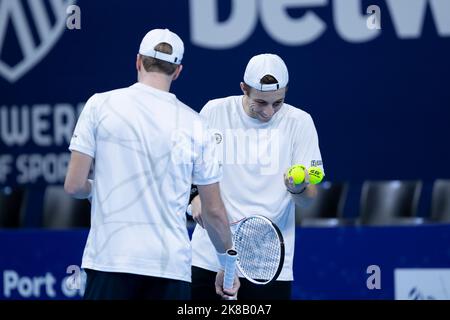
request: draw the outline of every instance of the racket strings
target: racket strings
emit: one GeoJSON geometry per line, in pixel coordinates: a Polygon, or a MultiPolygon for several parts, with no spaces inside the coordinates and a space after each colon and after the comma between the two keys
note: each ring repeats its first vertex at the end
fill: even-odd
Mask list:
{"type": "Polygon", "coordinates": [[[277,234],[271,225],[263,219],[253,218],[244,221],[236,232],[237,236],[235,242],[235,247],[239,254],[239,264],[242,272],[254,280],[267,281],[273,278],[278,269],[281,253],[279,239],[277,234]]]}

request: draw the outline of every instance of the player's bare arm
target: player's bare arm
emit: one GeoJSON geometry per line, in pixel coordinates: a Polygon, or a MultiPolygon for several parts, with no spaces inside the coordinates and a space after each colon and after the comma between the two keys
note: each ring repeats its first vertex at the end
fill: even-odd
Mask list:
{"type": "MultiPolygon", "coordinates": [[[[226,210],[221,198],[219,186],[218,182],[210,185],[198,186],[199,195],[202,203],[203,219],[203,224],[219,256],[225,257],[227,249],[232,248],[233,244],[226,210]]],[[[217,274],[215,286],[216,288],[216,293],[223,297],[228,296],[235,296],[239,288],[240,284],[237,275],[235,278],[233,288],[225,293],[222,289],[223,279],[224,275],[222,271],[217,274]]],[[[225,264],[221,262],[222,268],[225,264]]]]}
{"type": "Polygon", "coordinates": [[[198,186],[200,198],[202,203],[203,223],[206,230],[207,230],[212,242],[215,247],[217,252],[221,253],[225,253],[227,249],[232,248],[232,242],[231,233],[229,229],[229,223],[224,205],[220,196],[219,186],[218,182],[210,185],[198,186]]]}
{"type": "Polygon", "coordinates": [[[91,166],[93,159],[89,156],[85,154],[75,151],[73,151],[71,157],[65,181],[64,188],[66,192],[75,198],[80,199],[84,199],[89,198],[92,189],[92,185],[88,180],[88,176],[91,166]]]}

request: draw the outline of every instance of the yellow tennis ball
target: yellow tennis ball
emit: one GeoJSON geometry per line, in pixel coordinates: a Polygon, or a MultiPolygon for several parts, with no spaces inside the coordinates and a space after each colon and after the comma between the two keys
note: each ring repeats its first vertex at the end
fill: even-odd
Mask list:
{"type": "Polygon", "coordinates": [[[301,165],[292,165],[288,170],[286,174],[288,179],[291,177],[293,178],[294,185],[296,185],[300,184],[304,182],[305,174],[305,166],[301,165]]]}
{"type": "Polygon", "coordinates": [[[314,185],[317,184],[319,184],[322,180],[324,176],[322,169],[318,167],[311,167],[308,169],[308,173],[310,178],[309,182],[314,185]]]}

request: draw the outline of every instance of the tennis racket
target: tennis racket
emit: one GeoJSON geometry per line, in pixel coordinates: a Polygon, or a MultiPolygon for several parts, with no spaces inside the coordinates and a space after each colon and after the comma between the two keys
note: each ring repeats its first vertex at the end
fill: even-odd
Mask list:
{"type": "Polygon", "coordinates": [[[282,235],[279,229],[270,219],[258,215],[254,215],[246,218],[239,222],[233,237],[234,243],[234,248],[237,253],[237,258],[227,258],[227,262],[225,267],[224,284],[224,288],[232,288],[236,265],[242,275],[251,282],[258,285],[266,285],[277,279],[283,267],[285,253],[284,242],[282,235]]]}
{"type": "MultiPolygon", "coordinates": [[[[257,215],[253,215],[240,221],[234,233],[233,239],[234,245],[234,250],[227,251],[227,257],[224,276],[224,289],[231,289],[233,285],[236,266],[245,278],[251,282],[258,285],[265,285],[277,279],[283,267],[285,254],[284,240],[280,230],[271,220],[263,216],[257,215]]],[[[192,216],[190,204],[186,212],[192,216]]]]}

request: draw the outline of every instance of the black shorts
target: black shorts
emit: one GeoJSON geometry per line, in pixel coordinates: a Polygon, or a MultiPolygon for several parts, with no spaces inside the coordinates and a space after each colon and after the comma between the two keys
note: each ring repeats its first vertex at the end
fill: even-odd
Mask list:
{"type": "Polygon", "coordinates": [[[85,269],[87,276],[86,291],[85,289],[84,299],[89,300],[123,300],[140,299],[163,300],[189,300],[191,293],[191,287],[190,283],[184,281],[124,273],[107,272],[85,269]]]}
{"type": "MultiPolygon", "coordinates": [[[[240,278],[241,285],[238,294],[238,300],[291,300],[292,281],[275,281],[266,285],[256,285],[244,278],[240,278]]],[[[192,300],[220,300],[220,296],[217,295],[215,291],[215,279],[217,273],[204,269],[192,266],[192,300]]]]}

